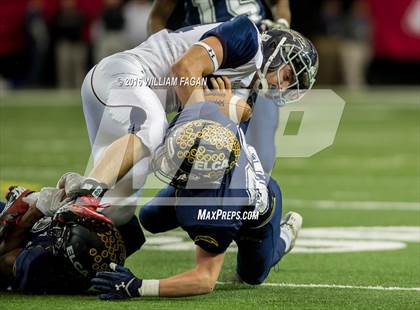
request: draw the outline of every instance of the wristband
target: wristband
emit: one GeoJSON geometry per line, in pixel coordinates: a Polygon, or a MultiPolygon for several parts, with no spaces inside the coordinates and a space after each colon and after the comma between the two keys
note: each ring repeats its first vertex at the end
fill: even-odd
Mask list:
{"type": "Polygon", "coordinates": [[[214,71],[216,71],[219,69],[219,65],[214,49],[207,44],[203,42],[198,42],[192,45],[195,45],[200,46],[204,48],[207,52],[212,62],[214,67],[214,71]]]}
{"type": "Polygon", "coordinates": [[[242,99],[241,97],[234,95],[233,95],[230,100],[229,103],[229,118],[236,123],[239,123],[237,112],[237,105],[238,101],[242,99]]]}
{"type": "Polygon", "coordinates": [[[139,291],[140,296],[146,296],[144,297],[151,296],[159,296],[159,289],[160,281],[158,280],[143,280],[142,284],[138,291],[139,291]]]}
{"type": "Polygon", "coordinates": [[[100,183],[96,180],[92,178],[87,178],[82,184],[80,188],[80,194],[83,195],[90,195],[98,199],[102,198],[108,189],[106,184],[104,183],[100,183]]]}

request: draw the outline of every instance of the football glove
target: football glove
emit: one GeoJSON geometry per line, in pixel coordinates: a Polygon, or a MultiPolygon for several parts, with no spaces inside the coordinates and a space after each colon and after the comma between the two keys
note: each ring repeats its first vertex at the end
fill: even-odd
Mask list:
{"type": "Polygon", "coordinates": [[[66,205],[59,209],[54,217],[54,221],[65,223],[74,223],[82,225],[90,229],[101,231],[106,231],[113,222],[107,217],[97,212],[99,208],[105,208],[110,205],[101,205],[100,200],[107,190],[106,184],[100,183],[94,179],[84,177],[77,173],[70,172],[63,175],[57,183],[57,188],[64,189],[67,196],[73,202],[66,205]]]}
{"type": "Polygon", "coordinates": [[[101,205],[98,199],[91,197],[87,196],[83,196],[78,198],[75,202],[71,202],[58,209],[53,218],[54,221],[65,224],[78,224],[83,226],[91,230],[101,232],[105,232],[113,227],[113,221],[104,215],[97,212],[97,208],[105,208],[110,205],[101,205]]]}
{"type": "Polygon", "coordinates": [[[260,29],[262,32],[267,31],[273,29],[290,29],[290,25],[289,25],[288,21],[282,18],[280,18],[275,21],[274,21],[267,19],[262,20],[260,25],[260,29]]]}
{"type": "Polygon", "coordinates": [[[63,206],[72,201],[70,198],[65,198],[65,193],[64,189],[60,189],[49,187],[43,187],[40,192],[34,193],[30,195],[23,198],[23,201],[30,205],[35,205],[38,210],[42,212],[46,216],[53,216],[58,209],[63,206]]]}
{"type": "Polygon", "coordinates": [[[68,172],[62,176],[59,180],[57,184],[57,188],[64,189],[67,196],[73,199],[83,196],[91,196],[100,199],[104,195],[107,190],[107,185],[96,180],[92,178],[88,178],[84,177],[77,173],[73,172],[68,172]]]}
{"type": "Polygon", "coordinates": [[[140,297],[139,289],[141,288],[143,280],[138,278],[127,268],[121,266],[114,263],[110,263],[110,268],[115,271],[111,272],[98,272],[95,277],[91,281],[93,287],[101,292],[100,299],[105,300],[118,300],[131,298],[136,297],[140,297]]]}

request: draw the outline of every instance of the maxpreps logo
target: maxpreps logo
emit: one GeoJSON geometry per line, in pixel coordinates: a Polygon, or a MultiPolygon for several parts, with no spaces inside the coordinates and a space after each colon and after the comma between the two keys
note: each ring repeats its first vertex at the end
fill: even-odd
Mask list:
{"type": "Polygon", "coordinates": [[[222,220],[257,220],[259,216],[260,213],[257,211],[243,211],[245,212],[237,211],[228,211],[220,209],[215,210],[199,209],[198,212],[197,216],[197,220],[209,220],[213,221],[222,220]]]}

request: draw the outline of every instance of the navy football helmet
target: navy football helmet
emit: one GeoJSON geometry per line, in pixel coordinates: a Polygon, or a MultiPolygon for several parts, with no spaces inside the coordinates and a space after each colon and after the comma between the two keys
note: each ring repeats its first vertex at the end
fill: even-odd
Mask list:
{"type": "Polygon", "coordinates": [[[81,225],[75,224],[64,224],[56,221],[52,221],[49,232],[52,237],[52,249],[54,254],[62,258],[68,265],[72,265],[79,275],[88,279],[92,278],[98,271],[111,271],[109,266],[111,262],[121,265],[124,264],[126,257],[126,247],[121,235],[118,230],[114,227],[105,232],[94,231],[81,225]]]}
{"type": "Polygon", "coordinates": [[[240,143],[234,132],[229,128],[225,127],[218,123],[210,120],[198,119],[175,127],[169,130],[163,143],[156,152],[152,163],[152,167],[157,177],[164,182],[179,188],[185,188],[187,185],[195,187],[206,186],[210,184],[220,184],[224,175],[230,172],[239,160],[240,152],[240,143]]]}
{"type": "Polygon", "coordinates": [[[258,77],[254,89],[258,90],[262,94],[277,100],[279,105],[295,102],[301,99],[307,90],[309,90],[313,87],[319,64],[317,51],[311,41],[295,31],[288,29],[272,29],[261,34],[263,49],[263,60],[261,68],[257,71],[258,77]],[[282,90],[274,89],[270,89],[266,77],[267,73],[277,71],[277,77],[280,82],[280,72],[286,65],[290,66],[293,75],[287,88],[282,90]]]}

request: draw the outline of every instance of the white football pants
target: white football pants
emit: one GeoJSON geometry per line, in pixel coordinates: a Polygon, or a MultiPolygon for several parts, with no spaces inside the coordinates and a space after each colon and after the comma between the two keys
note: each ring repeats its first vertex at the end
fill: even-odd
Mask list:
{"type": "Polygon", "coordinates": [[[105,209],[102,213],[111,218],[117,226],[126,223],[134,214],[140,191],[146,180],[149,170],[150,161],[156,148],[162,142],[167,126],[166,115],[162,103],[154,92],[147,86],[141,85],[144,80],[144,72],[139,61],[131,55],[120,53],[108,57],[99,62],[86,76],[81,89],[83,109],[92,150],[90,163],[97,162],[103,152],[110,144],[128,133],[135,133],[149,150],[152,155],[141,160],[120,180],[107,192],[102,201],[104,203],[110,203],[111,207],[105,209]]]}

